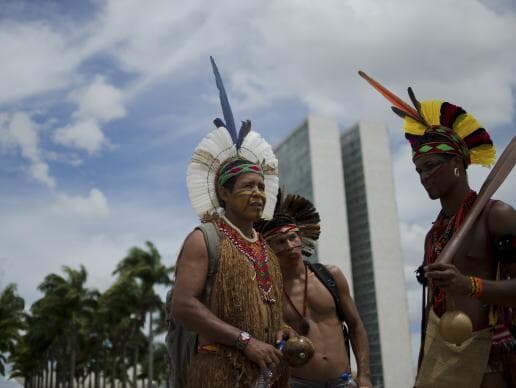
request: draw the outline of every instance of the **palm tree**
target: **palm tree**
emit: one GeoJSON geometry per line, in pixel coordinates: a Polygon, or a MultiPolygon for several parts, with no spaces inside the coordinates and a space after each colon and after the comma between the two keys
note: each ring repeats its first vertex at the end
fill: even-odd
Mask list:
{"type": "Polygon", "coordinates": [[[122,381],[122,386],[125,388],[127,383],[127,365],[128,353],[132,340],[139,337],[140,325],[141,297],[142,289],[137,283],[136,279],[122,276],[107,290],[103,293],[99,300],[99,317],[104,325],[103,333],[104,332],[112,354],[111,358],[112,364],[109,372],[111,377],[111,383],[113,386],[116,376],[120,377],[122,381]]]}
{"type": "Polygon", "coordinates": [[[9,284],[0,294],[0,375],[5,375],[5,367],[6,361],[5,353],[12,353],[20,339],[20,332],[24,326],[24,300],[20,296],[16,295],[16,284],[9,284]]]}
{"type": "Polygon", "coordinates": [[[160,297],[154,292],[154,285],[162,285],[166,286],[171,284],[169,276],[173,267],[167,267],[161,263],[161,256],[155,246],[149,241],[146,242],[147,250],[136,247],[130,249],[127,256],[119,262],[114,272],[124,277],[133,278],[137,280],[142,290],[140,309],[140,327],[144,327],[146,315],[148,314],[149,330],[149,336],[148,379],[148,387],[152,388],[153,374],[153,320],[152,316],[153,312],[162,308],[163,304],[160,297]]]}
{"type": "Polygon", "coordinates": [[[64,265],[63,270],[67,276],[65,278],[59,275],[53,273],[46,276],[44,280],[38,288],[45,296],[34,304],[33,309],[37,314],[53,320],[54,328],[60,330],[59,333],[64,339],[65,354],[69,356],[68,363],[68,368],[63,366],[68,373],[69,387],[73,388],[76,371],[76,367],[78,347],[78,339],[80,328],[84,320],[92,315],[95,309],[99,295],[98,291],[88,289],[84,287],[87,279],[87,273],[85,268],[81,265],[78,271],[64,265]]]}

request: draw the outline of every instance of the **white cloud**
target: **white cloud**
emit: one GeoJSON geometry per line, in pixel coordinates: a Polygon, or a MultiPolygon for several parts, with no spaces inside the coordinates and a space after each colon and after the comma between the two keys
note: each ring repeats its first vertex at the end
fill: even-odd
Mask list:
{"type": "Polygon", "coordinates": [[[430,3],[409,1],[381,2],[367,1],[325,2],[324,6],[290,1],[271,2],[257,14],[250,28],[255,37],[243,52],[249,66],[239,66],[258,80],[260,89],[267,91],[270,96],[287,94],[301,98],[315,111],[345,120],[356,120],[356,116],[377,118],[389,115],[388,103],[356,75],[361,67],[406,99],[406,86],[412,85],[421,99],[444,98],[461,104],[469,111],[475,112],[486,125],[509,123],[515,110],[510,88],[516,84],[516,43],[510,37],[516,33],[516,20],[514,14],[498,15],[474,1],[439,1],[430,3]]]}
{"type": "Polygon", "coordinates": [[[64,194],[59,194],[56,201],[53,206],[54,213],[64,216],[69,216],[74,217],[74,216],[90,218],[105,217],[109,215],[110,211],[107,201],[103,193],[99,189],[90,189],[89,196],[85,197],[77,196],[71,196],[64,194]]]}
{"type": "Polygon", "coordinates": [[[28,23],[19,23],[3,21],[0,26],[0,47],[2,54],[2,61],[0,61],[0,103],[8,102],[41,93],[62,88],[71,81],[75,67],[83,59],[73,48],[70,44],[74,36],[73,31],[69,31],[65,34],[55,30],[52,26],[40,22],[28,23]]]}
{"type": "Polygon", "coordinates": [[[117,88],[107,83],[103,76],[97,75],[90,84],[85,86],[81,89],[72,91],[69,99],[77,105],[77,109],[72,113],[73,123],[64,127],[56,129],[53,136],[53,140],[57,143],[66,146],[84,150],[91,154],[98,152],[103,146],[110,145],[100,126],[102,124],[125,116],[126,112],[123,102],[123,93],[117,88]]]}
{"type": "Polygon", "coordinates": [[[107,82],[103,76],[97,75],[93,80],[91,84],[78,91],[73,92],[71,98],[78,106],[78,110],[73,113],[73,116],[79,119],[95,119],[101,122],[108,122],[125,116],[126,112],[123,102],[123,93],[117,88],[107,82]]]}
{"type": "Polygon", "coordinates": [[[29,170],[31,176],[36,180],[50,187],[55,187],[55,179],[49,175],[47,163],[43,159],[39,147],[38,132],[37,125],[26,112],[16,112],[12,115],[3,114],[0,120],[0,143],[7,147],[19,147],[22,155],[30,163],[29,170]]]}
{"type": "Polygon", "coordinates": [[[55,130],[53,139],[57,143],[66,146],[86,150],[88,153],[93,154],[100,150],[104,144],[109,144],[104,134],[100,128],[97,121],[93,119],[86,119],[64,127],[55,130]]]}
{"type": "MultiPolygon", "coordinates": [[[[54,205],[48,205],[52,200],[51,193],[37,197],[9,197],[0,203],[0,214],[2,214],[2,233],[0,233],[0,286],[12,282],[17,283],[19,292],[29,306],[40,296],[36,288],[48,273],[61,273],[61,266],[66,265],[76,269],[80,264],[84,264],[88,272],[88,286],[105,290],[114,280],[112,273],[116,265],[126,254],[131,247],[136,246],[144,247],[145,240],[152,241],[161,253],[163,263],[169,266],[173,264],[180,248],[182,241],[195,224],[196,220],[191,210],[180,206],[175,207],[165,206],[154,207],[119,200],[110,211],[110,217],[74,217],[74,211],[66,213],[69,217],[63,217],[63,212],[57,212],[54,205]],[[29,232],[26,225],[31,225],[29,232]]],[[[81,202],[80,198],[76,197],[69,202],[81,202]]]]}

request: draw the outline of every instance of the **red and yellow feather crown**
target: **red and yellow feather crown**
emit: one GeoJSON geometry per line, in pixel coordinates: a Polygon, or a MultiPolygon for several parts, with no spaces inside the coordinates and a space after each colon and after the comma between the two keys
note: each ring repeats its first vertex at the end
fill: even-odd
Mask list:
{"type": "Polygon", "coordinates": [[[457,140],[465,150],[467,163],[477,164],[489,167],[494,163],[496,151],[489,134],[474,117],[459,106],[440,100],[432,100],[419,102],[416,98],[412,89],[408,87],[408,93],[414,107],[409,105],[362,71],[358,74],[369,83],[378,91],[393,105],[392,110],[405,121],[403,125],[406,137],[414,148],[421,145],[420,139],[426,134],[440,128],[448,129],[451,136],[457,140]]]}

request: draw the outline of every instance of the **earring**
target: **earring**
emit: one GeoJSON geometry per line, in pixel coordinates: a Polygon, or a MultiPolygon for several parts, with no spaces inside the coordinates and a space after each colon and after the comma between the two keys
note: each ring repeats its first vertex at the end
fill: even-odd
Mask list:
{"type": "Polygon", "coordinates": [[[459,177],[460,173],[458,168],[456,166],[453,171],[455,176],[458,177],[459,177]]]}

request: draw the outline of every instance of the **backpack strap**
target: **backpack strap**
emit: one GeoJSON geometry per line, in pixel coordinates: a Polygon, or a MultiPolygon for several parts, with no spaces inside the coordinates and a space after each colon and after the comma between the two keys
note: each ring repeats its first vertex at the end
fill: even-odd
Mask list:
{"type": "Polygon", "coordinates": [[[304,261],[321,282],[328,290],[333,297],[336,309],[337,315],[342,324],[342,328],[344,336],[346,352],[349,360],[350,360],[350,339],[348,327],[347,327],[345,315],[341,305],[341,299],[340,299],[338,287],[333,276],[327,268],[326,266],[320,263],[313,263],[308,261],[304,261]]]}
{"type": "Polygon", "coordinates": [[[344,312],[342,310],[338,287],[332,275],[325,265],[318,263],[312,263],[306,260],[306,262],[309,267],[328,290],[331,294],[334,300],[336,307],[337,314],[340,321],[344,322],[346,321],[344,312]]]}
{"type": "Polygon", "coordinates": [[[207,277],[203,294],[203,299],[206,304],[208,304],[215,276],[214,275],[218,272],[219,254],[219,249],[221,237],[217,225],[211,221],[200,225],[195,228],[202,232],[208,253],[208,270],[207,277]]]}

